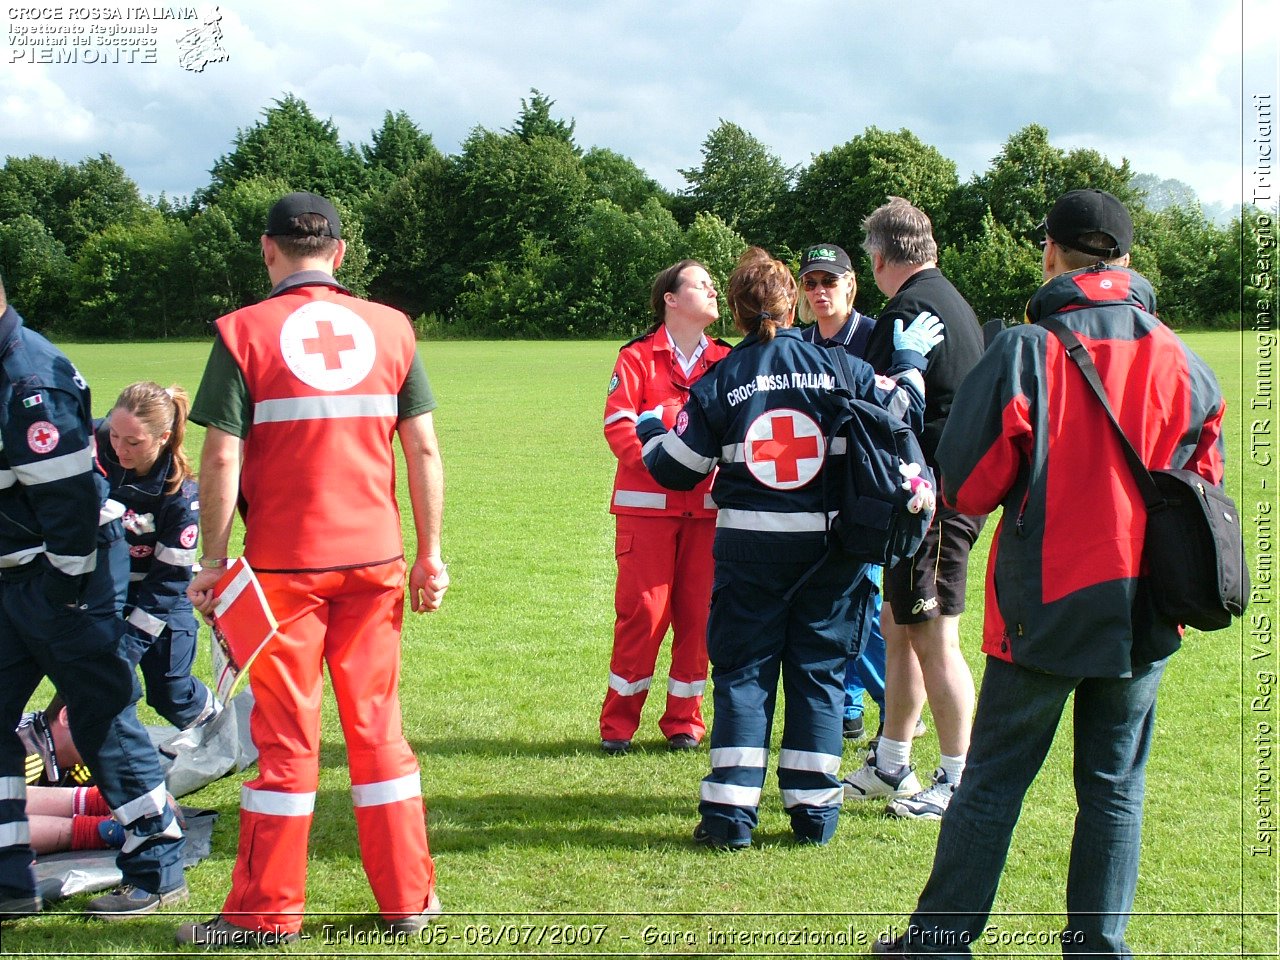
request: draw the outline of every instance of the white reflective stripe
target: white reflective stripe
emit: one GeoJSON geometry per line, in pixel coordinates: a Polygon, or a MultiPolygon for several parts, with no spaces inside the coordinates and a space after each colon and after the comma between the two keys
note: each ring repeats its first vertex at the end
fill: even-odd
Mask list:
{"type": "Polygon", "coordinates": [[[665,509],[667,502],[666,494],[623,490],[616,490],[614,497],[615,506],[642,508],[665,509]]]}
{"type": "Polygon", "coordinates": [[[245,811],[267,815],[286,817],[307,816],[313,814],[316,792],[294,793],[256,789],[243,786],[241,796],[241,807],[245,811]]]}
{"type": "Polygon", "coordinates": [[[709,474],[716,462],[714,458],[700,455],[686,444],[680,436],[673,432],[668,432],[661,438],[664,451],[673,459],[691,471],[702,474],[709,474]]]}
{"type": "Polygon", "coordinates": [[[157,544],[154,555],[157,560],[176,567],[190,567],[195,563],[198,552],[194,549],[183,549],[157,544]]]}
{"type": "Polygon", "coordinates": [[[26,796],[26,786],[25,779],[21,777],[2,777],[0,781],[0,801],[24,800],[26,796]]]}
{"type": "Polygon", "coordinates": [[[714,803],[745,807],[758,807],[761,795],[761,788],[704,781],[701,783],[700,796],[701,800],[714,803]]]}
{"type": "Polygon", "coordinates": [[[99,517],[99,526],[123,517],[126,512],[125,505],[112,499],[107,499],[104,503],[100,510],[99,517]]]}
{"type": "Polygon", "coordinates": [[[708,493],[704,495],[704,509],[713,510],[717,509],[717,506],[712,495],[708,493]]]}
{"type": "MultiPolygon", "coordinates": [[[[742,444],[730,444],[722,447],[721,460],[726,463],[745,463],[744,448],[742,444]]],[[[833,455],[841,455],[845,453],[847,448],[847,439],[841,435],[829,440],[829,453],[833,455]]]]}
{"type": "Polygon", "coordinates": [[[390,804],[421,795],[420,771],[416,771],[397,779],[362,785],[352,785],[353,806],[357,808],[390,804]]]}
{"type": "Polygon", "coordinates": [[[0,489],[6,489],[17,484],[17,479],[12,470],[4,469],[0,469],[0,489]]]}
{"type": "Polygon", "coordinates": [[[29,563],[36,557],[41,555],[46,551],[43,543],[34,547],[30,547],[8,554],[0,555],[0,569],[17,567],[29,563]]]}
{"type": "Polygon", "coordinates": [[[57,569],[67,575],[76,576],[93,572],[96,568],[97,555],[96,551],[85,556],[74,556],[54,554],[46,551],[46,555],[50,563],[57,569]]]}
{"type": "Polygon", "coordinates": [[[826,532],[828,520],[825,514],[802,512],[792,513],[742,510],[721,508],[717,516],[717,527],[775,533],[780,532],[794,533],[799,532],[826,532]]]}
{"type": "Polygon", "coordinates": [[[165,621],[153,616],[140,608],[134,607],[126,621],[153,637],[159,637],[166,625],[165,621]]]}
{"type": "Polygon", "coordinates": [[[145,572],[131,572],[129,576],[129,582],[136,582],[146,579],[147,575],[145,572]]]}
{"type": "Polygon", "coordinates": [[[763,747],[723,747],[710,749],[710,761],[712,768],[735,767],[743,767],[766,768],[768,760],[768,749],[763,747]]]}
{"type": "Polygon", "coordinates": [[[784,808],[789,809],[802,805],[817,807],[837,807],[842,805],[844,797],[843,788],[838,786],[833,788],[811,789],[784,789],[780,791],[784,808]]]}
{"type": "Polygon", "coordinates": [[[609,676],[609,687],[621,696],[631,696],[649,689],[652,680],[652,676],[633,682],[629,682],[611,672],[609,676]]]}
{"type": "Polygon", "coordinates": [[[231,606],[244,590],[251,584],[253,576],[251,569],[247,566],[243,566],[223,591],[216,602],[214,612],[215,617],[222,616],[227,608],[231,606]]]}
{"type": "Polygon", "coordinates": [[[662,444],[665,434],[658,434],[646,442],[642,446],[642,457],[647,457],[655,447],[662,444]]]}
{"type": "Polygon", "coordinates": [[[253,424],[361,417],[396,417],[398,413],[398,397],[390,394],[321,396],[276,399],[260,401],[254,405],[253,424]]]}
{"type": "Polygon", "coordinates": [[[687,698],[703,696],[707,681],[686,682],[668,678],[668,693],[676,697],[687,698]]]}
{"type": "Polygon", "coordinates": [[[817,752],[803,751],[791,749],[781,749],[779,759],[779,768],[828,774],[834,776],[839,773],[841,760],[840,756],[817,752]]]}
{"type": "Polygon", "coordinates": [[[628,420],[633,421],[637,420],[637,414],[631,410],[620,410],[605,418],[604,423],[607,425],[624,420],[628,420]]]}
{"type": "Polygon", "coordinates": [[[0,849],[14,846],[30,846],[29,824],[25,821],[19,822],[0,824],[0,849]]]}
{"type": "Polygon", "coordinates": [[[112,810],[113,817],[123,825],[127,825],[141,818],[157,816],[165,809],[167,803],[166,784],[162,782],[150,791],[112,810]]]}
{"type": "Polygon", "coordinates": [[[125,841],[121,849],[123,854],[128,854],[142,845],[160,838],[176,839],[182,837],[182,829],[175,815],[165,828],[157,834],[141,835],[127,829],[125,831],[125,841]]]}
{"type": "Polygon", "coordinates": [[[48,459],[25,464],[10,464],[19,481],[28,486],[76,477],[92,471],[95,465],[92,448],[87,447],[81,450],[48,459]]]}

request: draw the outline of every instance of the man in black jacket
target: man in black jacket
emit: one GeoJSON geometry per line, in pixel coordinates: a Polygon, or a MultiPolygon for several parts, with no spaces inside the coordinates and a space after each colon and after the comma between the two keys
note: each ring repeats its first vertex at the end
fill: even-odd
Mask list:
{"type": "MultiPolygon", "coordinates": [[[[941,505],[918,554],[885,571],[883,626],[886,643],[886,714],[883,731],[865,765],[844,778],[846,799],[886,799],[890,815],[914,819],[940,819],[963,772],[974,703],[974,682],[959,646],[959,616],[963,612],[969,552],[981,529],[984,518],[962,515],[941,505]],[[927,694],[940,740],[941,760],[931,785],[923,789],[909,762],[913,732],[927,694]]],[[[864,249],[869,252],[875,283],[889,299],[867,346],[866,360],[883,373],[891,358],[893,319],[909,321],[925,310],[941,318],[945,328],[945,341],[930,354],[924,377],[926,406],[921,444],[927,460],[936,473],[936,448],[957,388],[982,355],[981,328],[971,307],[936,267],[937,249],[928,215],[905,200],[895,197],[866,217],[864,249]]]]}

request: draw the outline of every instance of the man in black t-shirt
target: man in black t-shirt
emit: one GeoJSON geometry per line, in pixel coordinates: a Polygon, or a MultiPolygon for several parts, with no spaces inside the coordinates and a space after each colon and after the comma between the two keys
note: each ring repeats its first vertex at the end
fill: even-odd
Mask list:
{"type": "MultiPolygon", "coordinates": [[[[964,516],[939,504],[935,520],[917,555],[885,570],[883,628],[886,641],[886,714],[882,734],[864,765],[844,779],[846,799],[887,799],[889,814],[912,819],[940,819],[963,772],[974,703],[974,682],[959,647],[959,616],[963,612],[969,550],[980,532],[984,518],[964,516]],[[914,726],[927,694],[943,754],[932,784],[923,789],[909,762],[914,726]]],[[[892,348],[890,335],[895,317],[909,322],[924,310],[939,316],[945,327],[945,339],[928,357],[922,449],[936,474],[936,448],[956,390],[983,353],[981,328],[971,307],[936,267],[937,249],[928,215],[905,200],[893,197],[864,220],[865,244],[877,286],[889,298],[867,345],[866,359],[881,373],[889,366],[892,348]]]]}

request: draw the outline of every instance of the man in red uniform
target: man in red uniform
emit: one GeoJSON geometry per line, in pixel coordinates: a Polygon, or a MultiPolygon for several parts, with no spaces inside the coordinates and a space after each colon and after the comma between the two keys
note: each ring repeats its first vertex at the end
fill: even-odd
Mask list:
{"type": "Polygon", "coordinates": [[[656,483],[644,465],[634,427],[639,414],[658,408],[666,426],[673,425],[692,385],[731,349],[726,342],[706,337],[703,331],[718,319],[718,296],[710,275],[698,260],[680,260],[657,275],[650,295],[656,321],[650,331],[622,346],[608,389],[604,413],[604,434],[618,462],[610,511],[616,516],[616,555],[618,572],[615,595],[616,620],[608,686],[600,717],[601,748],[609,755],[628,752],[651,684],[659,647],[670,626],[673,634],[666,707],[658,724],[672,751],[695,749],[706,731],[700,709],[708,670],[706,635],[713,571],[711,550],[714,537],[716,509],[710,495],[711,476],[689,491],[668,491],[656,483]]]}
{"type": "Polygon", "coordinates": [[[333,277],[345,253],[338,214],[327,199],[294,192],[271,209],[260,246],[274,289],[265,301],[224,316],[190,418],[207,427],[199,474],[205,556],[189,590],[194,606],[207,616],[213,610],[212,588],[224,571],[236,501],[245,521],[245,557],[258,572],[267,600],[280,624],[279,634],[254,660],[250,681],[256,698],[250,726],[259,754],[259,775],[242,789],[239,850],[230,892],[219,917],[179,928],[177,941],[208,946],[260,946],[297,940],[305,899],[307,844],[318,779],[322,663],[329,667],[345,735],[362,860],[381,913],[393,932],[416,933],[439,909],[416,758],[403,736],[398,689],[405,566],[395,491],[394,435],[403,448],[417,539],[417,557],[409,573],[411,604],[416,613],[438,609],[449,582],[439,551],[444,478],[431,412],[436,406],[407,316],[395,310],[352,297],[333,277]]]}

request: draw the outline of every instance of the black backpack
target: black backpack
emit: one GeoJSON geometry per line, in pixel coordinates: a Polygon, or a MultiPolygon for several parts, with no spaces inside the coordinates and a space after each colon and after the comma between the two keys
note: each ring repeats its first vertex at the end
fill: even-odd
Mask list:
{"type": "Polygon", "coordinates": [[[840,347],[832,347],[839,388],[830,395],[837,409],[827,440],[829,451],[838,452],[843,446],[845,457],[827,461],[837,467],[824,470],[824,497],[828,511],[836,510],[828,532],[829,544],[858,560],[888,567],[917,553],[935,511],[909,512],[907,505],[913,494],[902,486],[905,479],[899,468],[903,464],[918,464],[921,476],[933,485],[934,479],[914,431],[906,423],[876,404],[855,397],[846,352],[840,347]]]}

